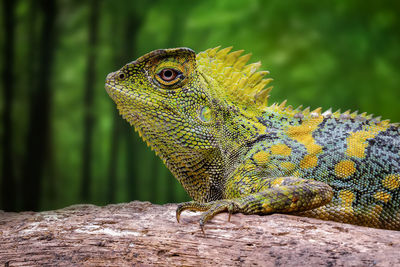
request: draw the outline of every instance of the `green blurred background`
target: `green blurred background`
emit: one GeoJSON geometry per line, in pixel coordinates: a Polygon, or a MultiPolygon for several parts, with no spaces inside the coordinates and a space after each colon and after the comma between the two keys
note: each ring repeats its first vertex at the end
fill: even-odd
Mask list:
{"type": "Polygon", "coordinates": [[[190,199],[161,162],[117,113],[115,106],[104,90],[105,75],[153,49],[183,46],[190,47],[198,52],[214,46],[233,46],[253,53],[253,62],[260,60],[274,79],[271,102],[288,99],[289,104],[338,109],[365,111],[400,122],[400,33],[400,1],[355,1],[351,0],[323,1],[237,0],[169,1],[97,1],[3,0],[0,7],[0,63],[1,67],[0,122],[0,178],[1,210],[43,210],[59,208],[78,203],[91,203],[100,205],[135,200],[146,200],[156,203],[178,202],[190,199]]]}

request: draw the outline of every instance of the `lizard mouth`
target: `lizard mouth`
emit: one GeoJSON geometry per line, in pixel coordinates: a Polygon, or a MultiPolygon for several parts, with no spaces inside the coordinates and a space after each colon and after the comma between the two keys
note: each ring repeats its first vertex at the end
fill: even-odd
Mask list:
{"type": "Polygon", "coordinates": [[[105,88],[108,94],[113,100],[117,105],[119,109],[128,110],[131,115],[135,114],[135,118],[139,118],[142,110],[146,110],[153,109],[157,111],[162,111],[165,113],[169,113],[176,117],[177,116],[181,116],[178,111],[168,105],[168,102],[155,99],[150,97],[150,95],[139,94],[131,89],[127,89],[121,86],[114,83],[116,82],[107,80],[105,86],[105,88]],[[152,99],[152,101],[149,100],[152,99]]]}
{"type": "Polygon", "coordinates": [[[116,84],[111,84],[107,82],[105,86],[106,90],[109,95],[117,105],[129,105],[136,104],[135,106],[139,107],[143,106],[144,107],[157,109],[160,107],[161,103],[156,103],[149,101],[149,98],[147,98],[136,93],[132,90],[123,88],[122,86],[114,85],[116,84]]]}

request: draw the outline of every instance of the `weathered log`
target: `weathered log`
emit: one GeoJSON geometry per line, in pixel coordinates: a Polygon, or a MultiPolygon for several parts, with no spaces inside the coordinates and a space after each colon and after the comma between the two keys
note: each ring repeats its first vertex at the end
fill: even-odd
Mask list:
{"type": "Polygon", "coordinates": [[[32,212],[12,213],[0,212],[0,265],[5,266],[114,266],[155,265],[164,266],[181,265],[190,266],[217,265],[306,266],[314,265],[333,266],[400,266],[400,231],[381,230],[287,215],[247,216],[240,214],[232,215],[231,221],[227,222],[228,214],[220,214],[206,224],[204,236],[198,225],[199,213],[184,212],[181,217],[181,224],[177,223],[175,217],[175,205],[171,204],[160,206],[145,202],[133,202],[125,204],[111,205],[103,207],[91,205],[77,205],[59,210],[36,213],[32,212]]]}

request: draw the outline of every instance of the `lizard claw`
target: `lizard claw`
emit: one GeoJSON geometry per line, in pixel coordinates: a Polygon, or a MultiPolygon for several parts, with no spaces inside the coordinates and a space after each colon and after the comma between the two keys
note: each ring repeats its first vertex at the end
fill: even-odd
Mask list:
{"type": "Polygon", "coordinates": [[[184,210],[199,211],[205,211],[201,216],[199,223],[202,232],[205,234],[204,225],[216,215],[223,212],[228,212],[229,214],[228,220],[230,222],[231,214],[238,211],[238,203],[231,200],[221,200],[219,201],[215,201],[207,203],[200,203],[192,201],[179,204],[176,211],[176,218],[179,224],[180,219],[180,215],[184,210]]]}
{"type": "Polygon", "coordinates": [[[182,212],[178,212],[178,209],[176,212],[176,219],[179,224],[180,222],[180,213],[182,212]]]}
{"type": "Polygon", "coordinates": [[[195,211],[205,211],[209,209],[210,205],[209,203],[200,203],[193,201],[189,201],[191,202],[186,202],[178,204],[178,206],[176,210],[176,217],[178,224],[180,221],[180,216],[182,212],[186,210],[195,211]]]}
{"type": "Polygon", "coordinates": [[[203,235],[205,235],[204,226],[204,222],[200,219],[199,223],[201,231],[202,231],[203,235]]]}

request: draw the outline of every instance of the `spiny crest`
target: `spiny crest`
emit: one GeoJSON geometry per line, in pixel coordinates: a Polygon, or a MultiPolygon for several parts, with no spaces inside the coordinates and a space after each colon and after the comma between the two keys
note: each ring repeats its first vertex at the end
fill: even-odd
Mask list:
{"type": "Polygon", "coordinates": [[[267,101],[272,87],[264,88],[273,80],[270,78],[264,79],[264,76],[270,72],[266,71],[257,71],[261,64],[260,62],[249,64],[246,65],[252,54],[248,54],[241,56],[243,50],[231,52],[232,47],[228,47],[220,50],[220,46],[198,53],[197,58],[198,67],[204,74],[213,79],[220,85],[220,90],[219,94],[227,96],[229,99],[245,105],[255,105],[259,108],[264,109],[267,105],[267,101]]]}
{"type": "Polygon", "coordinates": [[[318,117],[322,115],[323,117],[330,118],[330,117],[335,118],[342,120],[346,120],[351,119],[362,121],[367,121],[377,124],[375,125],[385,126],[392,125],[390,126],[400,127],[400,123],[390,123],[390,120],[381,120],[381,117],[374,117],[373,114],[368,114],[365,112],[360,114],[356,111],[352,112],[350,109],[342,113],[340,109],[333,113],[331,108],[323,112],[321,107],[315,109],[311,111],[310,107],[304,108],[301,105],[295,109],[290,105],[286,106],[287,99],[280,103],[273,103],[269,108],[278,112],[288,113],[297,118],[318,117]]]}

